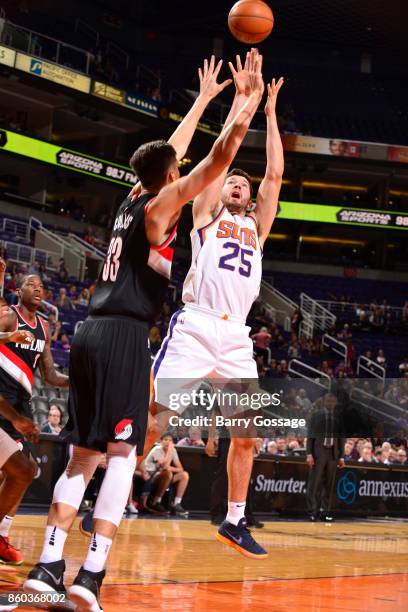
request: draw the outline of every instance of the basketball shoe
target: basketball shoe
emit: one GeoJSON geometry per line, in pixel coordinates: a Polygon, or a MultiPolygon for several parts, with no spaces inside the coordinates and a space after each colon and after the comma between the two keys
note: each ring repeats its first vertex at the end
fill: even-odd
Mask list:
{"type": "Polygon", "coordinates": [[[21,565],[24,560],[23,556],[20,550],[11,545],[8,537],[0,536],[0,563],[8,564],[13,565],[21,565]]]}
{"type": "Polygon", "coordinates": [[[74,581],[73,585],[68,589],[70,601],[77,606],[77,609],[82,611],[97,612],[102,612],[102,608],[100,604],[100,590],[105,574],[105,570],[98,572],[87,571],[82,566],[77,576],[74,581]]]}
{"type": "Polygon", "coordinates": [[[255,541],[247,527],[247,523],[245,518],[242,518],[237,525],[224,521],[221,525],[216,536],[219,541],[235,549],[243,555],[250,558],[257,559],[262,559],[268,556],[268,552],[255,541]]]}

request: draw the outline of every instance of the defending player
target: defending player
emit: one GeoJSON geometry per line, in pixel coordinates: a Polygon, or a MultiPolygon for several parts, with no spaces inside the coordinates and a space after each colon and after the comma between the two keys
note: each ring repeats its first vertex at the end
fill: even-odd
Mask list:
{"type": "MultiPolygon", "coordinates": [[[[0,320],[0,331],[11,334],[13,339],[8,341],[8,345],[0,344],[0,393],[15,410],[22,416],[30,418],[32,389],[35,367],[39,365],[44,382],[52,386],[68,387],[68,377],[55,371],[51,349],[50,335],[48,325],[45,320],[36,314],[43,297],[43,285],[41,280],[36,274],[23,277],[17,292],[19,297],[18,305],[5,309],[0,320]],[[25,336],[30,340],[24,341],[25,336]]],[[[0,523],[0,560],[5,563],[19,564],[23,562],[23,557],[20,551],[14,548],[8,540],[9,531],[21,499],[19,499],[0,523]]],[[[20,443],[26,456],[30,457],[29,449],[20,431],[15,428],[12,423],[0,417],[0,427],[13,439],[20,443]]]]}
{"type": "MultiPolygon", "coordinates": [[[[251,202],[252,188],[249,175],[240,170],[226,171],[194,200],[193,211],[194,228],[191,234],[192,246],[192,263],[183,287],[184,308],[173,315],[167,336],[154,362],[155,390],[161,404],[160,380],[183,378],[199,381],[209,376],[222,379],[257,379],[257,370],[253,355],[253,347],[245,321],[252,304],[258,295],[261,279],[262,248],[268,236],[276,214],[284,166],[283,151],[275,113],[277,95],[283,83],[281,79],[268,86],[268,97],[265,109],[267,121],[267,140],[266,144],[267,162],[266,173],[258,191],[255,212],[247,212],[251,202]]],[[[228,495],[228,514],[216,537],[248,557],[263,558],[268,554],[252,537],[246,526],[244,511],[253,460],[254,438],[232,436],[228,459],[229,490],[228,495]]],[[[246,69],[242,70],[238,59],[238,72],[232,66],[236,88],[236,96],[226,126],[242,104],[245,93],[246,69]]]]}
{"type": "MultiPolygon", "coordinates": [[[[100,611],[99,592],[105,574],[104,566],[126,504],[136,463],[136,446],[143,445],[147,417],[150,385],[150,354],[148,346],[148,321],[153,320],[161,309],[167,289],[175,225],[183,205],[202,191],[228,167],[239,147],[262,97],[263,85],[259,61],[254,59],[251,65],[245,105],[235,119],[217,140],[206,158],[185,177],[180,178],[174,147],[162,140],[141,145],[132,157],[131,164],[142,184],[142,194],[136,199],[127,198],[118,210],[108,252],[91,304],[90,315],[75,336],[71,350],[69,411],[70,417],[68,428],[75,444],[71,461],[56,485],[40,561],[30,573],[23,588],[30,592],[62,592],[65,563],[62,559],[64,544],[76,515],[86,487],[100,460],[102,450],[107,452],[107,468],[94,510],[94,530],[85,562],[69,591],[70,598],[82,610],[100,611]]],[[[206,69],[215,75],[213,61],[206,69]]]]}

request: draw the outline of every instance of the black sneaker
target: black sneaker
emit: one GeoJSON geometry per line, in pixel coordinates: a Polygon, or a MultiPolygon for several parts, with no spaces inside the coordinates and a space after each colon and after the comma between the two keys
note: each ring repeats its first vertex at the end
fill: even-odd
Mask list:
{"type": "Polygon", "coordinates": [[[226,521],[222,523],[215,537],[221,542],[235,549],[243,555],[250,558],[257,559],[262,559],[267,557],[268,555],[267,551],[255,541],[247,527],[246,519],[242,517],[237,526],[226,521]]]}
{"type": "Polygon", "coordinates": [[[155,503],[150,503],[147,505],[147,509],[151,512],[155,514],[166,515],[170,514],[169,513],[166,509],[161,503],[157,502],[155,503]]]}
{"type": "Polygon", "coordinates": [[[172,504],[171,507],[171,514],[173,515],[177,515],[184,516],[188,515],[188,511],[184,509],[181,505],[182,504],[172,504]]]}
{"type": "Polygon", "coordinates": [[[105,574],[105,570],[98,572],[90,572],[81,567],[77,576],[74,581],[73,585],[68,589],[70,600],[76,605],[78,610],[93,612],[103,612],[100,603],[100,590],[105,574]]]}
{"type": "Polygon", "coordinates": [[[66,594],[66,590],[63,582],[63,578],[65,570],[65,561],[62,560],[49,563],[37,563],[29,573],[27,578],[23,585],[23,589],[25,593],[36,594],[56,594],[62,596],[58,598],[58,605],[52,605],[53,608],[71,608],[70,604],[66,594]]]}

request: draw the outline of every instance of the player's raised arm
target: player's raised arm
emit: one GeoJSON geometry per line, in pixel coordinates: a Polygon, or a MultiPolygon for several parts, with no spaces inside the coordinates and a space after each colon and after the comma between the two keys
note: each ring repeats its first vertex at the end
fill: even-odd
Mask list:
{"type": "Polygon", "coordinates": [[[222,59],[216,65],[214,54],[209,61],[205,58],[203,68],[199,68],[198,72],[200,84],[199,94],[190,110],[168,141],[174,148],[176,152],[177,160],[180,161],[184,156],[190,144],[198,124],[208,104],[232,82],[232,79],[227,79],[221,83],[217,83],[217,79],[222,66],[222,59]]]}
{"type": "Polygon", "coordinates": [[[276,84],[274,78],[271,84],[267,85],[268,97],[265,108],[265,112],[267,119],[266,153],[267,157],[266,172],[258,191],[256,202],[256,207],[254,215],[257,220],[259,240],[262,247],[268,236],[277,212],[279,194],[281,187],[284,168],[284,160],[282,143],[278,127],[276,115],[276,102],[278,93],[283,83],[283,78],[280,78],[276,84]]]}
{"type": "MultiPolygon", "coordinates": [[[[216,65],[214,55],[212,55],[210,61],[204,60],[203,67],[198,69],[198,73],[200,85],[199,94],[189,111],[180,124],[167,141],[175,148],[177,161],[180,161],[185,155],[190,144],[198,124],[203,114],[209,103],[231,83],[233,79],[227,79],[220,83],[217,83],[218,76],[224,61],[220,60],[216,65]]],[[[139,181],[131,191],[132,198],[136,198],[140,194],[142,187],[139,181]]]]}
{"type": "Polygon", "coordinates": [[[148,209],[145,220],[147,236],[151,244],[160,244],[166,234],[170,222],[184,205],[196,196],[221,174],[224,170],[228,168],[235,156],[246,134],[252,119],[259,105],[264,89],[261,70],[262,63],[260,56],[251,62],[247,91],[247,100],[240,112],[230,124],[220,135],[215,142],[209,154],[185,177],[180,178],[163,188],[148,209]]]}
{"type": "MultiPolygon", "coordinates": [[[[214,217],[218,214],[220,206],[220,199],[222,189],[228,169],[228,166],[223,172],[194,199],[193,206],[193,218],[195,227],[201,227],[211,222],[214,217]]],[[[252,48],[250,52],[247,52],[244,67],[242,67],[241,59],[239,55],[236,56],[236,67],[230,62],[228,63],[234,79],[235,89],[235,96],[231,108],[224,125],[224,130],[228,127],[247,101],[248,91],[249,74],[251,63],[255,61],[259,56],[260,66],[262,70],[262,58],[259,54],[257,49],[252,48]]]]}

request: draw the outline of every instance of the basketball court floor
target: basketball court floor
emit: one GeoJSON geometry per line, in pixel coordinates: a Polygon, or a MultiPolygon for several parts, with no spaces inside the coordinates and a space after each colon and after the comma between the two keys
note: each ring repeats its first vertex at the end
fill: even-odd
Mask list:
{"type": "MultiPolygon", "coordinates": [[[[329,524],[279,520],[266,523],[264,529],[256,531],[256,538],[269,550],[270,556],[261,562],[247,559],[214,539],[216,528],[204,520],[176,519],[153,520],[136,518],[122,521],[117,540],[112,549],[102,593],[102,604],[105,612],[128,611],[132,610],[200,612],[226,612],[229,608],[235,611],[278,612],[284,611],[305,612],[315,611],[382,612],[408,610],[408,521],[358,521],[329,524]]],[[[13,525],[13,542],[24,551],[27,561],[20,567],[0,565],[0,592],[17,590],[32,564],[39,558],[46,516],[19,515],[13,525]]],[[[68,585],[75,575],[87,548],[87,539],[74,527],[66,548],[67,571],[65,580],[68,585]]],[[[27,611],[33,608],[18,608],[27,611]]]]}

